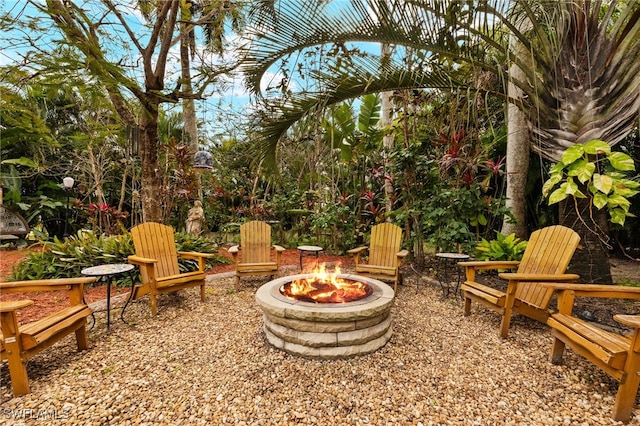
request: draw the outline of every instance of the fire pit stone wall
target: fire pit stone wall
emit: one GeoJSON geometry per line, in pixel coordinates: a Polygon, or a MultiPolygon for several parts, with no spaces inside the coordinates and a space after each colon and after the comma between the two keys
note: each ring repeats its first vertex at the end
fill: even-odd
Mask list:
{"type": "Polygon", "coordinates": [[[365,282],[373,288],[372,294],[365,298],[353,302],[341,303],[310,303],[290,299],[280,294],[280,288],[283,284],[306,275],[296,275],[276,279],[260,287],[256,293],[256,300],[264,314],[264,322],[263,329],[270,344],[284,351],[301,356],[327,359],[344,358],[373,352],[386,344],[392,335],[391,307],[394,301],[393,289],[388,285],[376,280],[355,275],[344,275],[343,278],[365,282]]]}

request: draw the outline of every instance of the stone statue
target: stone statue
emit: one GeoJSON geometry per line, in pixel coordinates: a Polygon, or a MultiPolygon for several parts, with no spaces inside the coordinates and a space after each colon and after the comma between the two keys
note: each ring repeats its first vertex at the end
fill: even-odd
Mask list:
{"type": "Polygon", "coordinates": [[[193,207],[189,210],[188,215],[186,222],[186,233],[197,236],[202,232],[202,223],[204,219],[204,212],[202,207],[202,203],[200,200],[196,200],[193,207]]]}

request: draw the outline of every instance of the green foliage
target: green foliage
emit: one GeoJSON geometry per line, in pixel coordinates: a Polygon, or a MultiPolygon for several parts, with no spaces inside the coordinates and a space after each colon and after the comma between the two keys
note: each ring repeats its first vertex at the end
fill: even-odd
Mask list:
{"type": "Polygon", "coordinates": [[[633,287],[640,287],[640,282],[632,279],[630,278],[624,278],[615,283],[618,285],[633,287]]]}
{"type": "Polygon", "coordinates": [[[612,152],[610,147],[606,142],[599,140],[592,140],[583,145],[577,144],[570,147],[565,151],[560,162],[551,168],[550,177],[543,186],[543,194],[549,198],[549,204],[554,204],[569,197],[580,198],[591,198],[591,202],[597,209],[608,208],[611,222],[624,225],[626,217],[634,216],[629,211],[631,203],[628,199],[639,193],[640,183],[627,176],[627,172],[635,172],[635,166],[633,158],[627,154],[620,152],[612,152]]]}
{"type": "Polygon", "coordinates": [[[134,253],[132,240],[129,234],[106,237],[99,237],[89,232],[79,232],[77,236],[73,236],[61,241],[56,237],[52,243],[45,243],[44,250],[31,253],[17,265],[12,270],[11,280],[28,280],[47,279],[80,276],[81,269],[101,264],[120,263],[127,263],[127,256],[134,253]]]}
{"type": "MultiPolygon", "coordinates": [[[[84,268],[102,264],[127,263],[127,257],[135,252],[132,240],[129,233],[111,236],[97,236],[91,232],[80,231],[77,236],[73,236],[61,241],[54,237],[53,243],[45,243],[44,250],[32,252],[12,269],[11,281],[60,278],[80,276],[80,271],[84,268]]],[[[196,251],[208,253],[217,253],[217,245],[206,239],[178,232],[175,235],[177,251],[196,251]]],[[[191,260],[184,260],[180,259],[180,270],[193,270],[197,268],[197,263],[191,260]]],[[[221,256],[208,260],[208,265],[212,266],[216,264],[230,262],[225,258],[221,256]]],[[[124,283],[128,280],[123,277],[124,283]]]]}
{"type": "Polygon", "coordinates": [[[479,186],[474,183],[468,187],[442,187],[431,196],[425,204],[422,212],[422,229],[426,236],[427,244],[445,251],[456,251],[458,245],[466,252],[471,251],[477,239],[477,230],[479,226],[487,223],[486,216],[500,216],[507,213],[501,200],[483,197],[479,186]]]}
{"type": "Polygon", "coordinates": [[[483,238],[476,247],[476,258],[479,260],[492,260],[517,261],[521,260],[527,245],[527,241],[522,241],[513,234],[505,236],[498,232],[495,240],[490,241],[483,238]]]}
{"type": "Polygon", "coordinates": [[[357,242],[356,227],[356,217],[353,213],[352,208],[345,203],[326,206],[323,210],[314,214],[311,218],[311,231],[321,235],[328,235],[329,239],[328,243],[322,243],[331,251],[340,252],[344,253],[347,250],[355,247],[357,242]]]}
{"type": "Polygon", "coordinates": [[[345,102],[332,109],[331,117],[323,122],[324,140],[328,143],[332,140],[337,141],[342,160],[348,163],[378,147],[382,139],[382,134],[377,126],[380,119],[381,102],[379,94],[369,94],[362,97],[358,114],[356,118],[352,109],[352,102],[345,102]]]}

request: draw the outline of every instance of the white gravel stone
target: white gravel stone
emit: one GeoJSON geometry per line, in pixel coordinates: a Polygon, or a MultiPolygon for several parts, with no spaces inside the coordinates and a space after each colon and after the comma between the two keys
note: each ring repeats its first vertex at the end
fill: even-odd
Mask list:
{"type": "MultiPolygon", "coordinates": [[[[157,317],[151,317],[145,298],[127,309],[126,317],[134,326],[113,320],[111,332],[107,332],[103,314],[97,313],[98,324],[90,332],[91,350],[77,353],[72,336],[36,356],[27,364],[32,394],[13,398],[6,363],[0,365],[0,424],[15,425],[219,425],[457,425],[616,425],[610,417],[617,384],[601,371],[568,349],[563,366],[554,366],[548,361],[552,338],[546,326],[516,315],[507,339],[498,338],[499,316],[474,304],[471,317],[463,317],[460,300],[442,300],[440,290],[435,285],[401,286],[393,309],[393,335],[385,346],[370,354],[349,359],[333,360],[313,360],[289,355],[267,344],[263,330],[263,314],[254,301],[254,293],[262,280],[244,280],[240,293],[233,292],[233,277],[209,277],[206,303],[201,303],[195,289],[161,297],[157,317]]],[[[640,425],[640,410],[636,409],[630,424],[640,425]]]]}

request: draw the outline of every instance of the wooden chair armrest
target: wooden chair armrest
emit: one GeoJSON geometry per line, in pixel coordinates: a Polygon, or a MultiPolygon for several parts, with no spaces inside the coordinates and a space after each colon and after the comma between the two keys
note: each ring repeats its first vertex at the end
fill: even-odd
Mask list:
{"type": "Polygon", "coordinates": [[[541,286],[550,287],[559,292],[572,292],[575,297],[608,298],[635,299],[640,299],[640,287],[635,287],[606,284],[589,284],[567,283],[540,283],[541,286]]]}
{"type": "Polygon", "coordinates": [[[406,250],[402,250],[396,254],[397,257],[402,258],[406,257],[409,253],[409,251],[405,249],[406,250]]]}
{"type": "Polygon", "coordinates": [[[34,304],[33,300],[20,300],[18,301],[0,301],[0,313],[13,312],[26,307],[34,304]]]}
{"type": "Polygon", "coordinates": [[[241,248],[237,245],[234,246],[230,247],[228,250],[229,253],[233,254],[237,254],[241,248]]]}
{"type": "Polygon", "coordinates": [[[347,252],[349,255],[353,255],[358,254],[368,249],[368,247],[364,246],[362,247],[360,247],[348,250],[347,252]]]}
{"type": "Polygon", "coordinates": [[[635,328],[640,328],[640,316],[638,315],[628,315],[618,314],[613,316],[614,320],[624,325],[626,325],[635,328]]]}
{"type": "Polygon", "coordinates": [[[558,282],[567,281],[574,281],[580,278],[578,274],[538,274],[509,273],[500,273],[498,276],[503,279],[511,281],[519,281],[538,282],[547,281],[545,282],[554,281],[558,282]]]}
{"type": "Polygon", "coordinates": [[[281,246],[277,245],[273,245],[273,248],[278,252],[284,252],[285,250],[285,248],[281,246]]]}
{"type": "Polygon", "coordinates": [[[564,314],[571,315],[574,303],[575,297],[602,298],[637,299],[640,299],[640,288],[633,287],[601,284],[579,284],[557,283],[540,283],[540,285],[547,287],[551,287],[556,290],[558,311],[564,314]]]}
{"type": "Polygon", "coordinates": [[[217,255],[213,253],[190,252],[177,252],[178,256],[188,259],[210,258],[213,258],[217,255]]]}
{"type": "Polygon", "coordinates": [[[15,293],[41,291],[54,291],[69,290],[75,287],[80,287],[86,284],[94,282],[99,278],[95,277],[74,277],[72,278],[62,278],[39,280],[4,282],[0,283],[0,291],[7,293],[15,293]]]}
{"type": "Polygon", "coordinates": [[[499,269],[514,269],[518,267],[520,263],[519,261],[466,261],[462,262],[458,262],[458,266],[463,266],[466,268],[472,268],[476,270],[499,269]]]}
{"type": "Polygon", "coordinates": [[[211,253],[191,252],[177,252],[178,257],[183,259],[198,260],[198,270],[204,272],[206,269],[207,264],[206,263],[206,259],[215,257],[216,255],[211,253]]]}
{"type": "Polygon", "coordinates": [[[145,258],[135,255],[129,255],[128,258],[129,263],[139,264],[140,265],[153,264],[158,262],[158,260],[156,259],[149,258],[145,258]]]}

